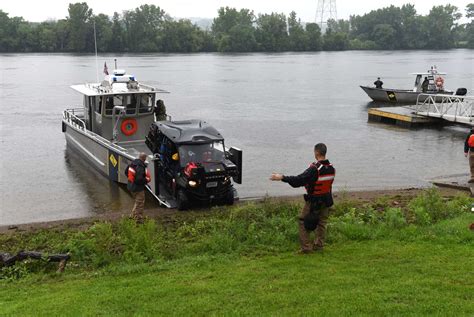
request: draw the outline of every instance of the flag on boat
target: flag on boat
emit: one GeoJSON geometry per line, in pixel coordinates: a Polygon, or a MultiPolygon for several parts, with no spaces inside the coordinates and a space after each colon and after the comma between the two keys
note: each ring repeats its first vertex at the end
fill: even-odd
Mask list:
{"type": "Polygon", "coordinates": [[[109,75],[108,70],[108,68],[106,62],[104,62],[104,67],[103,72],[105,75],[109,75]]]}

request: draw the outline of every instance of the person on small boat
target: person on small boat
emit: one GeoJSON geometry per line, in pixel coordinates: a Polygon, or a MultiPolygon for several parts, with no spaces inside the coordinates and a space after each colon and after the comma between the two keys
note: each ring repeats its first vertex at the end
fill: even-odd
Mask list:
{"type": "Polygon", "coordinates": [[[376,81],[374,83],[375,87],[379,89],[382,89],[383,83],[380,79],[380,77],[378,77],[376,81]]]}
{"type": "Polygon", "coordinates": [[[427,77],[425,77],[423,82],[422,83],[421,88],[422,86],[422,92],[424,93],[428,91],[429,83],[429,81],[427,77]]]}
{"type": "Polygon", "coordinates": [[[129,166],[128,165],[125,172],[128,178],[127,188],[131,193],[135,200],[135,201],[130,217],[139,223],[143,222],[144,218],[145,190],[145,185],[151,181],[151,177],[149,172],[146,166],[146,161],[147,155],[144,153],[140,153],[137,159],[133,160],[129,166]]]}
{"type": "Polygon", "coordinates": [[[471,173],[470,181],[469,179],[468,183],[474,183],[474,128],[471,128],[471,129],[469,133],[466,138],[464,146],[464,153],[465,157],[469,157],[470,175],[471,173]]]}

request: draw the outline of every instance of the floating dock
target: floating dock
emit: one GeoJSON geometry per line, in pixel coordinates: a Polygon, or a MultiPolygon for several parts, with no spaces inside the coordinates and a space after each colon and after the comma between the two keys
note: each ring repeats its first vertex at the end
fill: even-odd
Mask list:
{"type": "Polygon", "coordinates": [[[426,125],[440,123],[441,119],[422,116],[415,114],[413,108],[406,106],[400,106],[398,107],[369,108],[368,113],[368,120],[372,122],[376,122],[389,123],[404,127],[414,127],[422,125],[426,125]]]}

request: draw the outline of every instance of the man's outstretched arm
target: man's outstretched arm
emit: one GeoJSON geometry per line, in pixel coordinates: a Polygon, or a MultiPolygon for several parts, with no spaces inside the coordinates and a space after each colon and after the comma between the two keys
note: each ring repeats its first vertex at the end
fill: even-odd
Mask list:
{"type": "Polygon", "coordinates": [[[296,176],[285,176],[281,174],[277,173],[273,173],[270,179],[274,181],[282,181],[288,183],[290,186],[295,187],[300,187],[305,185],[309,183],[314,179],[316,172],[316,168],[312,166],[311,166],[302,173],[296,176]]]}

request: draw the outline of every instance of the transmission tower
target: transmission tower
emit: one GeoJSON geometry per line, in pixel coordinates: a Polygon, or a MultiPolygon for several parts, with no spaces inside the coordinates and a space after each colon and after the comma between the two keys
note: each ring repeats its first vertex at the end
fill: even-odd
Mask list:
{"type": "Polygon", "coordinates": [[[332,19],[337,20],[337,15],[336,0],[318,0],[316,12],[316,16],[315,21],[320,27],[322,31],[323,29],[323,25],[327,24],[328,19],[332,19]]]}

